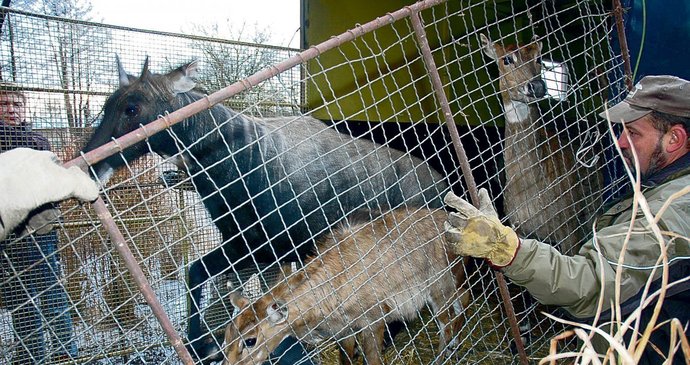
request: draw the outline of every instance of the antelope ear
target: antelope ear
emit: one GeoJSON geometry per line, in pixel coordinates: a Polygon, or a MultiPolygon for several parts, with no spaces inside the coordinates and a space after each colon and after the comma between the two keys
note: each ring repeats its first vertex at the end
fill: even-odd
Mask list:
{"type": "Polygon", "coordinates": [[[276,302],[272,302],[267,308],[267,318],[270,323],[274,325],[282,323],[286,321],[288,317],[288,309],[286,303],[276,302]]]}
{"type": "Polygon", "coordinates": [[[494,47],[494,43],[490,41],[490,40],[485,34],[481,33],[480,36],[480,40],[482,44],[482,49],[487,56],[494,60],[498,58],[496,51],[494,47]]]}
{"type": "Polygon", "coordinates": [[[240,310],[248,306],[249,304],[249,299],[244,296],[238,291],[235,291],[230,293],[228,297],[230,301],[233,306],[240,310]]]}
{"type": "Polygon", "coordinates": [[[535,34],[532,38],[531,40],[538,48],[538,50],[541,54],[543,44],[539,40],[539,36],[535,34]]]}
{"type": "Polygon", "coordinates": [[[119,55],[115,54],[118,71],[118,75],[119,79],[120,87],[124,87],[129,85],[130,83],[130,77],[126,72],[123,67],[119,57],[119,55]]]}
{"type": "Polygon", "coordinates": [[[197,76],[198,70],[198,61],[195,60],[172,71],[166,76],[170,82],[172,86],[172,90],[174,94],[182,93],[187,92],[193,89],[196,85],[196,82],[192,79],[197,76]]]}

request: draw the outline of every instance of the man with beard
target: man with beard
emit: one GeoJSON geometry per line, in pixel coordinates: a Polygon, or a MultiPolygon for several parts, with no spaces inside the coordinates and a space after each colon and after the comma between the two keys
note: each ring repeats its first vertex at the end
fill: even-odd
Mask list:
{"type": "MultiPolygon", "coordinates": [[[[690,336],[690,281],[685,281],[667,286],[658,317],[654,318],[659,295],[654,295],[662,285],[661,244],[639,205],[640,197],[634,197],[632,192],[609,207],[596,221],[596,235],[573,256],[563,255],[551,246],[533,239],[520,237],[510,228],[503,225],[498,217],[486,190],[481,189],[479,209],[449,192],[445,202],[458,211],[450,214],[446,226],[446,239],[457,254],[485,258],[515,283],[524,287],[543,304],[560,306],[579,323],[592,323],[601,301],[602,309],[596,325],[608,334],[611,326],[607,325],[612,319],[626,318],[635,311],[641,311],[637,341],[650,322],[657,325],[640,355],[639,364],[661,364],[668,358],[672,345],[670,319],[678,319],[686,334],[690,336]],[[611,313],[611,308],[620,302],[619,318],[611,313]],[[620,274],[618,291],[616,283],[617,269],[620,274]],[[649,289],[644,288],[652,276],[649,289]]],[[[640,81],[624,100],[600,115],[613,123],[622,123],[625,127],[618,139],[626,164],[632,169],[637,168],[640,175],[642,193],[660,231],[669,262],[668,283],[688,278],[690,271],[690,194],[673,195],[690,185],[690,82],[673,76],[647,76],[640,81]]],[[[591,342],[599,355],[605,354],[610,345],[599,335],[595,335],[591,342]]],[[[686,364],[689,358],[680,350],[674,356],[672,364],[686,364]]],[[[628,345],[635,328],[626,328],[624,339],[628,345]]]]}

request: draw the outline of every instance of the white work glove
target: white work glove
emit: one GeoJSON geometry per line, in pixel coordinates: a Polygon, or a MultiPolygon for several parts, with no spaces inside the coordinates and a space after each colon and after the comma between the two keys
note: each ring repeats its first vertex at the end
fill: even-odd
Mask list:
{"type": "Polygon", "coordinates": [[[519,245],[519,239],[516,233],[510,228],[505,226],[501,223],[486,189],[480,189],[479,194],[480,206],[478,210],[472,204],[462,199],[450,192],[443,198],[446,204],[457,210],[457,213],[450,213],[445,226],[445,237],[446,241],[455,253],[462,256],[469,256],[488,259],[493,266],[500,268],[510,264],[517,252],[519,245]]]}
{"type": "Polygon", "coordinates": [[[32,210],[48,203],[61,201],[70,198],[75,198],[85,201],[95,201],[98,197],[98,188],[94,181],[90,179],[88,175],[75,166],[68,169],[61,166],[58,159],[54,153],[47,151],[40,151],[24,148],[18,148],[0,154],[0,239],[4,239],[13,229],[24,221],[32,210]]]}

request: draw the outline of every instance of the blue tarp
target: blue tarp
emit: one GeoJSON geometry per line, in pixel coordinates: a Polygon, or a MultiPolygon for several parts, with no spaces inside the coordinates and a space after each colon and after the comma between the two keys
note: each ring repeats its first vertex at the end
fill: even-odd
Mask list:
{"type": "Polygon", "coordinates": [[[624,0],[621,5],[628,10],[625,14],[625,28],[630,54],[632,69],[634,73],[640,51],[642,52],[634,81],[637,82],[642,76],[665,74],[674,75],[690,81],[690,0],[624,0]]]}

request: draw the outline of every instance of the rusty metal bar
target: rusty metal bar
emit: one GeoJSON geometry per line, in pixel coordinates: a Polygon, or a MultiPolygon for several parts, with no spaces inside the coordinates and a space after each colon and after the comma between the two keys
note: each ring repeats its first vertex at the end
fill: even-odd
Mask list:
{"type": "Polygon", "coordinates": [[[102,199],[100,198],[91,205],[111,238],[112,242],[122,258],[134,281],[166,334],[171,344],[184,364],[194,365],[194,361],[185,346],[180,336],[176,331],[162,306],[156,297],[152,288],[128,246],[124,237],[115,223],[113,218],[102,199]]]}
{"type": "MultiPolygon", "coordinates": [[[[159,220],[163,220],[171,217],[168,215],[160,215],[156,216],[137,218],[127,218],[119,220],[123,223],[140,223],[144,222],[145,223],[152,220],[154,221],[159,220]]],[[[64,222],[59,225],[62,227],[68,228],[83,227],[88,227],[92,226],[94,221],[88,220],[81,220],[83,221],[78,221],[64,222]]]]}
{"type": "MultiPolygon", "coordinates": [[[[411,13],[410,17],[416,37],[422,53],[423,59],[430,77],[436,97],[441,107],[446,124],[449,130],[455,151],[459,160],[464,179],[468,187],[469,193],[472,201],[475,206],[479,206],[479,200],[477,188],[466,153],[460,139],[456,124],[453,118],[449,103],[444,91],[442,82],[429,45],[423,23],[418,11],[408,8],[411,13]]],[[[506,281],[503,275],[500,271],[495,271],[496,279],[498,284],[499,290],[508,319],[512,335],[516,345],[521,364],[525,365],[529,364],[527,355],[520,334],[518,323],[510,297],[506,281]]]]}
{"type": "Polygon", "coordinates": [[[624,64],[624,70],[626,77],[626,85],[629,91],[633,89],[633,77],[628,45],[627,44],[627,39],[625,35],[625,31],[623,17],[623,9],[620,0],[613,0],[613,13],[616,21],[616,25],[619,43],[621,48],[621,54],[623,58],[624,64]]]}
{"type": "Polygon", "coordinates": [[[423,24],[418,12],[411,11],[410,16],[417,40],[422,52],[422,57],[428,71],[436,97],[442,110],[444,119],[449,130],[455,151],[459,160],[461,170],[463,173],[463,178],[466,182],[471,199],[474,204],[478,206],[479,200],[478,191],[465,150],[460,139],[456,124],[455,124],[448,100],[443,89],[442,81],[429,46],[423,24]]]}

